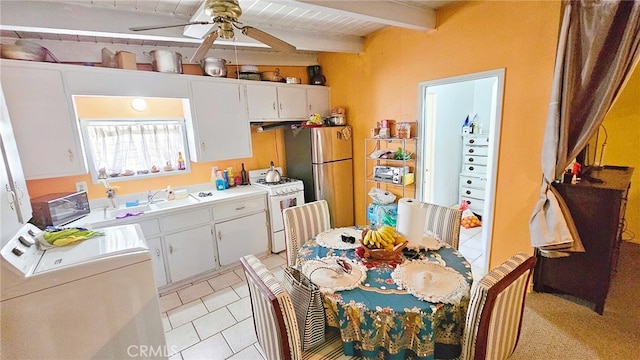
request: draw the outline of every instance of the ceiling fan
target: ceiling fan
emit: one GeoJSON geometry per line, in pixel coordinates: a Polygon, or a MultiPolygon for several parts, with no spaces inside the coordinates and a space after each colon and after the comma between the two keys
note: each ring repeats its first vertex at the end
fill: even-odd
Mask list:
{"type": "Polygon", "coordinates": [[[261,42],[276,50],[283,51],[294,51],[296,48],[284,41],[251,26],[242,26],[238,19],[242,13],[238,0],[206,0],[204,6],[204,10],[207,15],[211,17],[211,21],[198,21],[174,25],[165,25],[134,27],[128,28],[132,31],[142,31],[192,25],[216,25],[212,30],[205,35],[204,39],[190,60],[196,62],[204,58],[209,49],[217,38],[230,39],[234,38],[234,28],[239,30],[245,35],[261,42]]]}

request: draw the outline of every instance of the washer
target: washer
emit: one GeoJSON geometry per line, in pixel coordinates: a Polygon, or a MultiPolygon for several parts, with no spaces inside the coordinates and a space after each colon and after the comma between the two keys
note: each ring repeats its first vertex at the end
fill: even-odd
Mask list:
{"type": "Polygon", "coordinates": [[[98,229],[105,234],[78,243],[62,247],[44,249],[38,244],[43,232],[31,224],[25,224],[7,243],[1,250],[1,358],[130,358],[134,357],[151,358],[166,358],[169,353],[166,344],[149,250],[139,225],[127,225],[98,229]]]}

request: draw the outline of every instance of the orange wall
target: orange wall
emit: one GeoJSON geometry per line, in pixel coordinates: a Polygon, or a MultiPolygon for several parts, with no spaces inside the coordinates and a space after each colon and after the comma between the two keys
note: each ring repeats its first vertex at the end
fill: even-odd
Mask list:
{"type": "Polygon", "coordinates": [[[401,121],[418,121],[418,82],[501,68],[506,68],[494,223],[490,267],[496,266],[517,251],[533,253],[530,243],[528,222],[539,191],[541,176],[541,147],[551,86],[560,14],[560,2],[553,1],[519,2],[515,1],[485,2],[458,2],[437,12],[437,30],[428,32],[389,28],[377,32],[366,38],[364,54],[320,54],[319,60],[331,89],[332,105],[346,105],[348,122],[354,127],[354,150],[356,223],[366,223],[366,206],[371,200],[365,196],[364,181],[364,138],[368,137],[376,122],[386,118],[401,121]]]}
{"type": "MultiPolygon", "coordinates": [[[[635,167],[626,210],[627,229],[631,231],[623,233],[623,239],[632,239],[636,242],[640,242],[640,195],[640,154],[638,142],[640,135],[640,103],[639,99],[640,89],[640,65],[637,65],[633,74],[620,95],[607,115],[603,123],[606,128],[608,135],[607,144],[603,161],[604,165],[623,165],[635,167]]],[[[599,147],[602,143],[603,131],[600,132],[599,147]]],[[[600,154],[600,148],[597,153],[600,154]]]]}

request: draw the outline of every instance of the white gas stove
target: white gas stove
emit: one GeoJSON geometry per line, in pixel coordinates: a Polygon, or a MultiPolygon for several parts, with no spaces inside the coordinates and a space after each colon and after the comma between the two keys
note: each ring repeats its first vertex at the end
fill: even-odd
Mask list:
{"type": "MultiPolygon", "coordinates": [[[[266,174],[269,169],[249,170],[249,179],[251,184],[267,190],[269,195],[269,209],[272,234],[271,251],[277,253],[286,250],[284,231],[284,226],[282,214],[283,209],[294,206],[304,204],[304,186],[303,181],[282,176],[280,181],[276,183],[266,183],[265,178],[266,174]]],[[[276,167],[277,170],[282,174],[282,168],[276,167]]]]}

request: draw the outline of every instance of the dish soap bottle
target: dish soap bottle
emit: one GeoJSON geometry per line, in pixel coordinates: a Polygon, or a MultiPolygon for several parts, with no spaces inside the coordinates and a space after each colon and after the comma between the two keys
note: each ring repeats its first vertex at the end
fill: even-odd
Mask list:
{"type": "Polygon", "coordinates": [[[170,185],[168,185],[166,190],[167,194],[167,200],[173,200],[175,199],[175,195],[173,190],[172,189],[170,185]]]}
{"type": "Polygon", "coordinates": [[[184,170],[186,169],[185,165],[185,161],[184,160],[181,152],[179,152],[178,155],[178,170],[184,170]]]}

